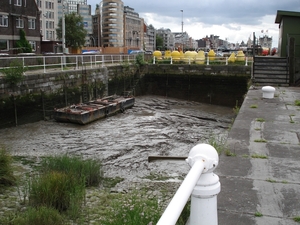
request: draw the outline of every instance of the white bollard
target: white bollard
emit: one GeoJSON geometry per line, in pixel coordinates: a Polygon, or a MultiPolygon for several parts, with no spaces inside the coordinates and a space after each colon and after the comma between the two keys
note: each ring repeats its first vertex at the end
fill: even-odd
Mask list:
{"type": "Polygon", "coordinates": [[[264,86],[263,88],[262,86],[263,98],[271,99],[274,98],[274,94],[276,89],[274,87],[270,86],[264,86]]]}
{"type": "Polygon", "coordinates": [[[219,181],[219,177],[212,172],[218,164],[218,154],[214,147],[210,145],[206,144],[199,144],[192,149],[187,160],[190,165],[193,166],[193,161],[198,160],[203,160],[206,165],[196,185],[193,190],[191,197],[190,225],[218,225],[217,200],[217,194],[221,191],[221,186],[219,181]],[[191,158],[192,160],[188,160],[191,158]]]}

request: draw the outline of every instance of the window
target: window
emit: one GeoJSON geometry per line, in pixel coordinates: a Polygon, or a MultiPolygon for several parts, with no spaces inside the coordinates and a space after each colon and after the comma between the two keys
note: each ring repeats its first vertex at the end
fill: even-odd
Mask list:
{"type": "Polygon", "coordinates": [[[16,20],[16,28],[23,28],[24,27],[23,18],[19,17],[17,17],[16,20]]]}
{"type": "Polygon", "coordinates": [[[28,29],[35,29],[35,19],[28,19],[28,29]]]}
{"type": "Polygon", "coordinates": [[[21,6],[22,6],[22,0],[14,0],[14,5],[21,6]]]}
{"type": "Polygon", "coordinates": [[[3,27],[8,27],[8,16],[6,15],[0,15],[0,26],[3,27]]]}
{"type": "Polygon", "coordinates": [[[5,50],[9,50],[9,46],[8,42],[9,44],[8,40],[0,39],[0,50],[3,50],[1,51],[5,50]]]}
{"type": "Polygon", "coordinates": [[[34,41],[29,41],[30,46],[31,44],[32,51],[36,51],[36,42],[34,41]]]}

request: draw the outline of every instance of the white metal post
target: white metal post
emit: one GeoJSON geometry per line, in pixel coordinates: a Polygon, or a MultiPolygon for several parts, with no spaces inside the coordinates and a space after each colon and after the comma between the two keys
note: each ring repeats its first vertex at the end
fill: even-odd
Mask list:
{"type": "Polygon", "coordinates": [[[157,224],[158,225],[175,225],[190,195],[192,195],[191,204],[190,225],[218,225],[217,204],[217,195],[220,191],[220,185],[218,176],[213,173],[213,170],[217,167],[219,159],[218,154],[214,147],[208,144],[199,144],[192,148],[186,161],[191,167],[191,169],[163,214],[157,224]]]}

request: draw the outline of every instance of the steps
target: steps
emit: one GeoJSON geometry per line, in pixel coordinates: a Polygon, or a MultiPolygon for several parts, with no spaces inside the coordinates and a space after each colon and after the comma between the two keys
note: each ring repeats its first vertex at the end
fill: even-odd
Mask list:
{"type": "Polygon", "coordinates": [[[260,86],[264,86],[268,85],[273,86],[289,86],[289,76],[288,63],[287,58],[277,57],[268,57],[264,56],[262,57],[256,57],[255,56],[252,70],[253,74],[252,81],[254,85],[260,86]]]}

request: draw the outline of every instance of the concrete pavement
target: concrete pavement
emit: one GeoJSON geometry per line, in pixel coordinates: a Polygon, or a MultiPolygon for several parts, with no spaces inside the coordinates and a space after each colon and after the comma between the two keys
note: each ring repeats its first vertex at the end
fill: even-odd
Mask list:
{"type": "Polygon", "coordinates": [[[271,99],[262,98],[262,92],[261,87],[254,87],[249,90],[241,107],[239,113],[232,126],[227,143],[230,151],[237,156],[225,156],[223,153],[220,157],[220,161],[215,173],[219,175],[221,184],[221,191],[218,196],[218,205],[219,225],[295,225],[300,223],[293,220],[296,216],[300,218],[300,106],[295,106],[295,100],[300,100],[300,87],[276,87],[275,97],[271,99]]]}

